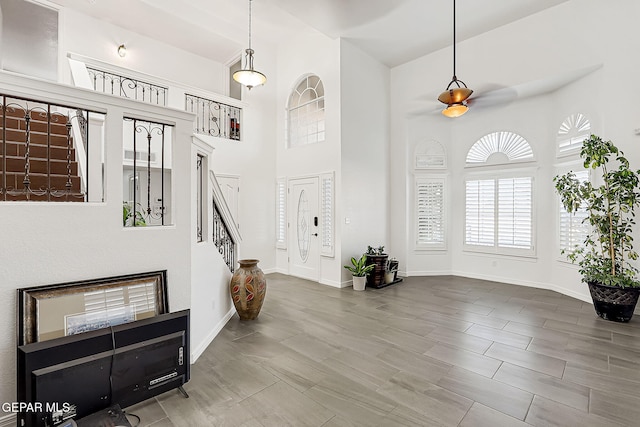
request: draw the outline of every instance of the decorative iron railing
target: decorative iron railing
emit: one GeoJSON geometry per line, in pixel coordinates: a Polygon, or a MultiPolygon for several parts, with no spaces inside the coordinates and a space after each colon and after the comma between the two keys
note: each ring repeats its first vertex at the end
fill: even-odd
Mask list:
{"type": "Polygon", "coordinates": [[[219,252],[232,273],[234,272],[236,263],[235,242],[225,223],[223,218],[214,200],[213,203],[213,244],[217,247],[219,252]]]}
{"type": "Polygon", "coordinates": [[[163,106],[167,106],[167,100],[168,88],[162,86],[125,76],[89,67],[87,67],[88,73],[95,91],[101,92],[126,98],[157,105],[163,106]]]}
{"type": "Polygon", "coordinates": [[[130,132],[131,137],[125,139],[125,146],[132,145],[131,158],[131,163],[125,161],[124,172],[130,174],[128,192],[123,201],[123,225],[127,227],[134,227],[156,225],[167,225],[170,221],[168,207],[165,201],[170,193],[171,166],[165,156],[171,150],[171,138],[172,132],[168,131],[172,126],[162,123],[141,120],[124,117],[125,135],[130,132]],[[141,191],[146,185],[146,195],[141,191]]]}
{"type": "Polygon", "coordinates": [[[87,183],[89,150],[86,144],[82,147],[76,146],[72,134],[74,125],[80,129],[82,139],[87,141],[89,129],[87,125],[90,114],[100,114],[74,107],[53,104],[30,99],[0,95],[2,102],[0,106],[1,121],[0,162],[0,201],[88,201],[87,183]],[[82,152],[86,157],[84,170],[79,170],[77,152],[82,152]]]}
{"type": "Polygon", "coordinates": [[[185,94],[185,109],[189,112],[194,113],[196,117],[194,132],[202,134],[225,138],[235,140],[241,140],[240,128],[241,108],[229,105],[194,95],[185,94]]]}

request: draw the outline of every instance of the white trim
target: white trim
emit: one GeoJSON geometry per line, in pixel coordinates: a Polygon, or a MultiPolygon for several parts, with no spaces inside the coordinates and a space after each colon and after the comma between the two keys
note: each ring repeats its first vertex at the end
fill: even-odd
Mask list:
{"type": "Polygon", "coordinates": [[[190,363],[194,364],[225,326],[231,318],[232,318],[236,311],[233,306],[218,323],[198,346],[191,352],[190,359],[190,363]]]}
{"type": "Polygon", "coordinates": [[[335,175],[333,171],[320,174],[319,178],[319,190],[320,204],[319,208],[320,224],[320,254],[324,257],[334,258],[335,254],[336,227],[335,214],[335,175]],[[330,200],[328,208],[325,199],[325,181],[329,180],[330,190],[330,200]],[[324,246],[325,229],[326,225],[330,227],[330,246],[324,246]],[[329,217],[330,224],[325,223],[325,211],[329,210],[329,217]]]}
{"type": "Polygon", "coordinates": [[[323,285],[324,285],[337,288],[342,288],[346,287],[351,286],[351,281],[344,282],[340,282],[332,280],[324,279],[320,279],[319,283],[323,285]]]}
{"type": "Polygon", "coordinates": [[[286,177],[281,177],[276,179],[276,199],[275,203],[276,207],[276,248],[286,250],[288,246],[288,197],[289,189],[288,182],[286,177]],[[283,229],[280,228],[280,216],[282,207],[284,210],[283,214],[284,220],[283,229]],[[282,230],[283,240],[279,240],[279,232],[282,230]],[[284,191],[282,199],[280,191],[283,187],[284,191]]]}

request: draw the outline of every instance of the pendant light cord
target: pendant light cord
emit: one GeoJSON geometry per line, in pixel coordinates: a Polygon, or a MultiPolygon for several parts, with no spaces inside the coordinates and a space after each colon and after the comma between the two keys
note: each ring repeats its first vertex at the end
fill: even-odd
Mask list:
{"type": "Polygon", "coordinates": [[[252,0],[249,0],[249,35],[248,46],[250,50],[251,48],[251,37],[252,19],[252,0]]]}
{"type": "Polygon", "coordinates": [[[456,0],[453,0],[453,81],[457,80],[456,73],[456,0]]]}

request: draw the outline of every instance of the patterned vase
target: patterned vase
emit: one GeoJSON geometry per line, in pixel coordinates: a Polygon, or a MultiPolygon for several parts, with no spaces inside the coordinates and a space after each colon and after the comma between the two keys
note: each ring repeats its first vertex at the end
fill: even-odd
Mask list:
{"type": "Polygon", "coordinates": [[[252,259],[238,260],[240,266],[233,274],[230,284],[230,291],[233,302],[241,320],[253,320],[258,316],[266,294],[266,280],[263,272],[257,265],[260,260],[252,259]]]}

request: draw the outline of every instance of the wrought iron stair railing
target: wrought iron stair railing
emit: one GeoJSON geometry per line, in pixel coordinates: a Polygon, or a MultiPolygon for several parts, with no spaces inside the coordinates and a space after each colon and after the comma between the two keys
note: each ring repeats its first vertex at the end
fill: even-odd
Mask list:
{"type": "Polygon", "coordinates": [[[213,172],[210,172],[210,179],[212,191],[213,217],[212,229],[213,233],[213,242],[232,273],[234,272],[238,256],[238,248],[241,237],[236,221],[234,221],[231,211],[225,200],[222,192],[213,172]]]}
{"type": "Polygon", "coordinates": [[[91,111],[24,98],[1,95],[0,115],[0,201],[76,201],[83,202],[88,200],[87,181],[87,161],[83,162],[85,170],[80,170],[78,154],[81,152],[88,156],[88,147],[85,142],[88,137],[87,121],[91,111]],[[76,145],[72,134],[75,125],[79,130],[82,147],[76,145]]]}

